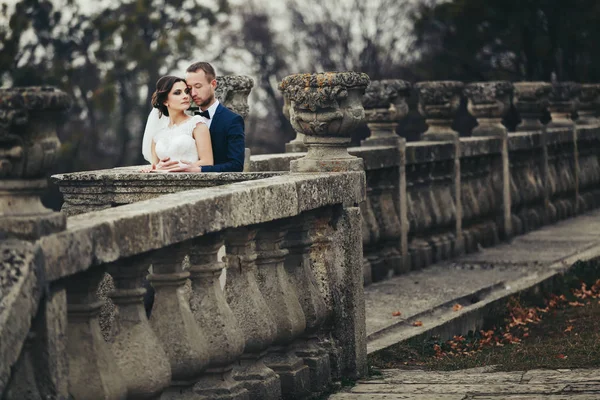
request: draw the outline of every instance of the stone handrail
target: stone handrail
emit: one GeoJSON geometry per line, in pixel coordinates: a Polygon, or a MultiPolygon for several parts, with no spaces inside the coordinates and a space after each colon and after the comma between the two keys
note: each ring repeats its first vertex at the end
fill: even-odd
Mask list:
{"type": "MultiPolygon", "coordinates": [[[[90,188],[87,197],[102,197],[118,208],[91,205],[99,210],[71,216],[61,228],[24,232],[14,228],[18,219],[30,221],[60,214],[45,210],[44,216],[15,213],[13,223],[2,225],[3,270],[9,266],[11,285],[2,280],[0,304],[0,358],[0,392],[7,400],[27,397],[88,399],[197,398],[256,399],[304,398],[328,391],[333,380],[362,377],[366,372],[366,348],[360,207],[365,197],[365,174],[356,168],[363,162],[338,145],[347,133],[335,131],[333,158],[320,143],[328,144],[329,130],[314,131],[313,156],[296,160],[296,169],[311,173],[242,173],[204,180],[182,175],[170,186],[175,193],[160,195],[153,186],[166,175],[144,178],[129,169],[107,172],[106,186],[92,184],[99,171],[56,177],[72,189],[75,181],[90,188]],[[103,292],[106,276],[111,276],[112,291],[103,292]],[[130,196],[122,188],[139,183],[130,196]],[[223,262],[217,255],[225,244],[223,262]],[[155,295],[146,295],[151,285],[155,295]]],[[[337,86],[364,90],[364,77],[354,81],[351,72],[334,81],[337,86]]],[[[304,114],[319,113],[328,98],[320,96],[304,114]]],[[[337,97],[334,101],[360,109],[359,94],[348,99],[337,97]]],[[[29,177],[16,175],[12,187],[23,186],[29,177]]],[[[38,131],[20,131],[20,135],[40,136],[38,131]]],[[[333,116],[342,122],[353,115],[333,116]]],[[[55,137],[52,130],[44,134],[55,137]]]]}

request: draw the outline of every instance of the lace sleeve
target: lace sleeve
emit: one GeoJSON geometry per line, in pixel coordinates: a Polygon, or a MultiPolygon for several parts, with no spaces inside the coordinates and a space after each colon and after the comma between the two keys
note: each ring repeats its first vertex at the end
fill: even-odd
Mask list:
{"type": "Polygon", "coordinates": [[[198,124],[206,124],[206,121],[204,117],[196,115],[192,117],[189,123],[189,125],[188,134],[193,137],[193,132],[195,128],[196,128],[198,124]]]}

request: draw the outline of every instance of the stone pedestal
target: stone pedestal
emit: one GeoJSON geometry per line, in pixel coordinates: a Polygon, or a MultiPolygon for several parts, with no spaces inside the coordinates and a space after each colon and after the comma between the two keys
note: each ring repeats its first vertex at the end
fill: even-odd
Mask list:
{"type": "Polygon", "coordinates": [[[365,74],[350,72],[327,72],[329,73],[291,75],[283,79],[279,87],[290,99],[292,110],[290,110],[291,117],[305,136],[304,141],[307,147],[307,153],[305,157],[292,161],[290,165],[291,172],[318,172],[363,171],[363,160],[351,155],[346,150],[351,141],[351,132],[364,120],[364,110],[362,104],[362,96],[369,82],[369,77],[365,74]]]}
{"type": "Polygon", "coordinates": [[[66,110],[70,107],[70,99],[65,93],[50,87],[28,87],[20,88],[0,89],[0,238],[14,238],[33,240],[45,235],[63,230],[66,226],[66,217],[42,206],[39,196],[46,187],[46,175],[53,165],[60,145],[56,132],[57,126],[66,110]]]}
{"type": "Polygon", "coordinates": [[[545,82],[518,82],[514,84],[514,95],[513,102],[521,118],[521,122],[517,127],[517,131],[522,132],[530,132],[541,131],[543,126],[540,120],[543,112],[548,107],[549,101],[549,96],[552,90],[552,84],[545,82]]]}
{"type": "Polygon", "coordinates": [[[576,102],[581,92],[581,87],[578,83],[572,82],[554,82],[552,85],[552,90],[550,94],[550,100],[548,108],[551,114],[551,121],[548,125],[548,128],[559,128],[564,127],[571,128],[575,125],[572,119],[572,115],[576,110],[576,102]]]}
{"type": "Polygon", "coordinates": [[[307,152],[307,147],[304,143],[304,139],[305,135],[301,131],[297,124],[294,116],[293,109],[291,109],[291,102],[288,95],[283,92],[284,101],[283,112],[285,116],[290,122],[295,132],[296,136],[293,140],[285,144],[285,149],[286,153],[301,152],[307,152]]]}
{"type": "Polygon", "coordinates": [[[451,128],[456,113],[460,104],[460,99],[464,84],[458,81],[433,81],[429,82],[420,82],[415,85],[418,95],[419,113],[425,117],[429,129],[421,135],[423,140],[438,141],[453,141],[460,135],[451,128]]]}
{"type": "Polygon", "coordinates": [[[371,81],[363,97],[363,106],[365,110],[365,119],[370,130],[371,134],[368,138],[362,141],[360,145],[367,146],[396,146],[398,136],[395,131],[398,123],[408,112],[407,100],[410,95],[411,84],[401,80],[382,80],[380,81],[371,81]]]}

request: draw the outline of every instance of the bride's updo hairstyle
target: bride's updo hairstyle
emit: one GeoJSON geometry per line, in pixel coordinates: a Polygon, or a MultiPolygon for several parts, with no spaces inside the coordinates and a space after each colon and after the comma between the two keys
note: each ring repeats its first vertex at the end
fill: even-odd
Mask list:
{"type": "Polygon", "coordinates": [[[187,85],[186,81],[182,78],[174,76],[167,75],[162,77],[157,81],[156,85],[156,89],[152,96],[151,102],[153,107],[159,109],[159,116],[166,115],[164,116],[169,116],[167,105],[163,104],[167,101],[169,94],[173,87],[175,83],[179,82],[183,82],[187,85]]]}

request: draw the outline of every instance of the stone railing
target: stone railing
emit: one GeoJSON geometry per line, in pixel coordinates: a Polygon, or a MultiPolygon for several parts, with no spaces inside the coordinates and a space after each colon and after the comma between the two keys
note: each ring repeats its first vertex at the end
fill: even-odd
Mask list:
{"type": "MultiPolygon", "coordinates": [[[[498,242],[599,206],[600,194],[600,123],[597,117],[600,110],[600,85],[589,84],[529,82],[518,83],[500,82],[465,83],[450,81],[417,83],[413,86],[419,100],[419,110],[430,128],[422,135],[422,141],[408,143],[395,132],[398,121],[405,115],[409,84],[403,81],[386,80],[370,84],[363,99],[367,123],[373,134],[358,147],[348,149],[349,153],[363,158],[367,180],[367,200],[362,204],[365,283],[417,268],[467,252],[494,245],[498,242]],[[478,122],[470,137],[461,137],[451,126],[462,96],[468,100],[468,109],[478,122]],[[512,102],[522,120],[516,132],[508,132],[501,122],[512,102]],[[541,123],[542,113],[548,107],[553,120],[547,126],[541,123]],[[580,116],[575,122],[570,118],[575,110],[580,116]]],[[[290,160],[301,157],[302,153],[292,153],[251,157],[250,171],[284,171],[290,160]]],[[[289,113],[292,125],[298,130],[293,113],[289,113]]],[[[293,107],[293,102],[286,98],[286,108],[293,107]]]]}
{"type": "Polygon", "coordinates": [[[134,170],[65,175],[56,178],[63,186],[71,217],[42,208],[34,189],[41,189],[43,173],[58,146],[55,131],[58,113],[69,105],[67,96],[53,89],[0,92],[0,113],[7,122],[1,126],[3,188],[0,246],[3,255],[0,306],[0,391],[3,399],[43,398],[104,399],[204,398],[209,399],[300,399],[328,391],[333,381],[363,376],[366,372],[366,349],[360,204],[365,200],[365,177],[362,160],[346,152],[350,131],[363,117],[361,98],[369,79],[363,73],[313,74],[314,80],[290,76],[286,90],[292,99],[315,92],[293,111],[318,125],[306,124],[305,138],[310,144],[309,154],[291,163],[291,172],[225,174],[204,181],[182,173],[162,196],[157,181],[167,186],[170,175],[136,179],[134,170]],[[102,283],[110,276],[113,289],[105,293],[102,283]],[[75,182],[89,190],[74,192],[75,182]],[[94,183],[94,177],[105,180],[105,186],[94,183]],[[217,257],[224,245],[225,258],[217,257]],[[47,152],[37,152],[39,142],[47,152]],[[42,115],[44,124],[33,123],[42,115]]]}

